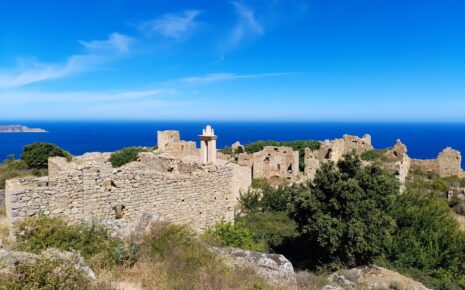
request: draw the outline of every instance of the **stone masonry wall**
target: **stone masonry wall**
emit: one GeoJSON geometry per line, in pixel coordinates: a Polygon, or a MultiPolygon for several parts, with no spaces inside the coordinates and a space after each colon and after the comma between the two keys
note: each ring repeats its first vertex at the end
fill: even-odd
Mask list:
{"type": "Polygon", "coordinates": [[[180,141],[180,135],[179,131],[175,130],[166,130],[164,131],[157,131],[157,143],[158,147],[160,150],[164,150],[167,144],[180,141]]]}
{"type": "Polygon", "coordinates": [[[265,178],[273,182],[277,182],[280,180],[295,181],[300,177],[299,166],[299,152],[289,147],[282,147],[266,146],[263,150],[255,153],[253,153],[253,178],[265,178]]]}
{"type": "Polygon", "coordinates": [[[440,177],[457,176],[464,176],[461,166],[461,153],[458,151],[448,147],[441,152],[436,159],[428,160],[412,160],[412,169],[418,169],[422,171],[428,172],[432,172],[437,173],[440,177]]]}
{"type": "Polygon", "coordinates": [[[235,196],[232,190],[232,168],[224,166],[189,164],[173,159],[161,157],[153,153],[145,153],[140,162],[133,162],[115,169],[103,158],[92,157],[85,161],[85,155],[81,159],[69,163],[63,158],[56,157],[49,160],[52,168],[49,177],[33,178],[24,178],[8,180],[6,186],[6,198],[7,216],[11,227],[19,220],[29,216],[35,216],[40,213],[53,216],[62,216],[72,222],[84,222],[96,219],[113,226],[117,225],[125,232],[133,226],[144,212],[153,213],[163,220],[179,224],[188,224],[197,230],[202,230],[217,223],[223,218],[227,221],[233,221],[234,215],[235,196]],[[123,207],[123,218],[116,219],[115,208],[123,207]],[[158,167],[151,166],[158,163],[158,167]]]}

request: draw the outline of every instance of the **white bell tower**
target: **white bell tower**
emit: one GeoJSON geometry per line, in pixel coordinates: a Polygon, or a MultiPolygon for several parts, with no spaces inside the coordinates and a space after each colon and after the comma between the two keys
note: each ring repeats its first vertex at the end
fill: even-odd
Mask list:
{"type": "Polygon", "coordinates": [[[214,131],[211,127],[210,125],[207,125],[205,129],[203,129],[202,135],[199,135],[201,146],[201,162],[204,164],[212,163],[216,163],[216,143],[217,137],[214,133],[214,131]]]}

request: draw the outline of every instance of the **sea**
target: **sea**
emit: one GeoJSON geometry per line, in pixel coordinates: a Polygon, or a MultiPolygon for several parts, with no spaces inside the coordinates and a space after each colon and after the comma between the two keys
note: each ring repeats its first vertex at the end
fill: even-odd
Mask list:
{"type": "Polygon", "coordinates": [[[181,139],[197,141],[202,129],[208,124],[212,125],[218,138],[218,148],[223,148],[237,141],[245,144],[260,140],[292,141],[305,139],[320,140],[339,138],[346,134],[361,136],[367,133],[372,136],[372,143],[375,148],[382,149],[393,146],[398,138],[407,146],[409,156],[420,159],[432,159],[437,157],[438,153],[448,146],[460,151],[465,155],[465,123],[413,123],[359,122],[300,122],[248,121],[218,121],[214,122],[198,121],[14,121],[0,121],[0,125],[11,125],[18,124],[27,126],[31,128],[43,128],[49,133],[0,133],[0,161],[7,158],[9,154],[14,154],[16,158],[20,157],[23,146],[35,142],[48,142],[53,143],[75,155],[80,155],[86,152],[109,152],[130,146],[153,146],[157,144],[157,130],[179,130],[181,134],[181,139]]]}

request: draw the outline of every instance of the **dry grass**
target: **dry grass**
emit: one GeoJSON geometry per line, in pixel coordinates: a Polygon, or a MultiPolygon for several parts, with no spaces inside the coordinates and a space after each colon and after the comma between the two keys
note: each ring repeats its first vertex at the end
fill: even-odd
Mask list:
{"type": "Polygon", "coordinates": [[[9,235],[9,231],[6,216],[6,212],[5,205],[4,203],[0,205],[0,241],[1,239],[0,249],[5,248],[10,246],[9,235]]]}
{"type": "Polygon", "coordinates": [[[160,225],[147,237],[141,247],[141,258],[133,265],[121,265],[110,269],[97,271],[102,288],[109,289],[153,290],[158,289],[192,290],[243,289],[281,289],[269,285],[252,270],[248,268],[232,267],[227,265],[208,249],[207,245],[193,232],[184,227],[169,225],[160,225]]]}
{"type": "Polygon", "coordinates": [[[296,273],[297,285],[299,290],[318,290],[322,289],[322,287],[329,284],[328,279],[327,281],[328,274],[326,273],[319,273],[319,274],[306,271],[300,271],[296,273]]]}

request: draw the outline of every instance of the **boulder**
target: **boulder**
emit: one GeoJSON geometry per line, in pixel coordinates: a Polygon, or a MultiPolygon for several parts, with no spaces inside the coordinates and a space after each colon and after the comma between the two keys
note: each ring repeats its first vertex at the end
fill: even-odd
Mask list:
{"type": "Polygon", "coordinates": [[[270,254],[262,253],[235,248],[224,248],[212,247],[212,251],[216,253],[225,260],[227,264],[250,267],[256,271],[258,275],[271,284],[279,286],[283,286],[289,289],[297,289],[297,282],[293,267],[290,261],[286,259],[283,255],[277,254],[270,254]]]}
{"type": "Polygon", "coordinates": [[[328,279],[331,283],[344,289],[350,288],[353,289],[390,289],[392,288],[410,290],[430,290],[421,283],[393,271],[374,265],[373,266],[369,266],[338,271],[330,275],[328,279]]]}
{"type": "Polygon", "coordinates": [[[28,262],[33,263],[37,260],[43,258],[52,258],[71,261],[74,263],[74,268],[83,272],[89,279],[94,280],[96,279],[96,276],[92,269],[85,263],[83,258],[78,253],[74,253],[50,248],[41,253],[40,255],[27,252],[9,251],[4,250],[0,250],[0,264],[3,266],[0,270],[0,274],[7,274],[13,272],[15,265],[20,262],[28,262]]]}
{"type": "Polygon", "coordinates": [[[134,243],[138,244],[142,243],[145,236],[150,233],[154,231],[158,224],[159,225],[162,220],[158,215],[152,213],[144,212],[140,217],[139,221],[137,223],[133,228],[132,233],[131,231],[131,236],[134,243]]]}

